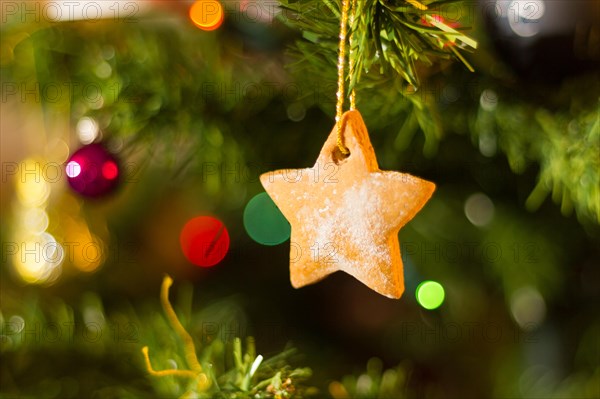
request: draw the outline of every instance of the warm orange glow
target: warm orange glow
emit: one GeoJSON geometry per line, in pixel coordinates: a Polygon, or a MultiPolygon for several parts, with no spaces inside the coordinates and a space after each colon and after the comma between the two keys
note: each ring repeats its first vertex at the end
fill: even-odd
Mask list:
{"type": "Polygon", "coordinates": [[[199,28],[206,31],[211,31],[217,29],[222,24],[224,17],[224,13],[223,8],[220,2],[216,0],[197,0],[190,9],[189,14],[190,18],[195,25],[199,28]]]}

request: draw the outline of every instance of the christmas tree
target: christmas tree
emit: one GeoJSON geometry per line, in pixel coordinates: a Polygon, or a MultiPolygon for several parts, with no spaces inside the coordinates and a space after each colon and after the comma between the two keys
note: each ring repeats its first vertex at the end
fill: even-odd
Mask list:
{"type": "Polygon", "coordinates": [[[8,398],[177,398],[600,398],[599,344],[600,239],[600,4],[590,1],[325,0],[171,1],[148,0],[123,2],[1,2],[2,277],[0,284],[0,394],[8,398]]]}

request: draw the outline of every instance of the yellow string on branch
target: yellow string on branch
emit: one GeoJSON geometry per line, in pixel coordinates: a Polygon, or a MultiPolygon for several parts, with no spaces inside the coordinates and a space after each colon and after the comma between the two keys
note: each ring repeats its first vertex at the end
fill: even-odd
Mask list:
{"type": "MultiPolygon", "coordinates": [[[[351,61],[353,60],[354,46],[353,34],[351,31],[349,41],[350,48],[349,55],[349,72],[350,80],[354,75],[354,63],[351,61]]],[[[352,30],[354,27],[357,4],[357,0],[352,0],[352,3],[350,15],[350,21],[349,23],[352,30]]],[[[356,93],[353,85],[350,95],[350,110],[356,109],[356,93]]],[[[354,85],[357,83],[355,80],[354,85]]]]}
{"type": "Polygon", "coordinates": [[[198,376],[197,374],[189,370],[167,369],[169,370],[154,370],[151,364],[149,356],[149,350],[147,346],[142,347],[142,353],[143,353],[147,370],[150,374],[157,377],[170,376],[176,376],[193,379],[195,380],[198,376]]]}
{"type": "Polygon", "coordinates": [[[184,346],[184,351],[186,360],[191,370],[168,369],[166,370],[155,370],[152,366],[149,355],[149,349],[146,345],[142,349],[146,367],[149,373],[153,376],[158,377],[173,376],[193,379],[197,381],[197,387],[199,391],[205,391],[210,385],[210,381],[205,373],[202,372],[202,368],[198,360],[194,343],[192,338],[180,322],[169,300],[169,289],[174,281],[167,275],[163,280],[160,297],[162,306],[170,325],[182,339],[184,346]]]}
{"type": "Polygon", "coordinates": [[[349,0],[342,0],[342,12],[340,20],[339,48],[338,55],[338,62],[337,66],[338,72],[338,87],[336,95],[337,99],[336,108],[336,117],[335,117],[337,129],[337,145],[341,153],[345,155],[349,155],[349,150],[343,145],[343,126],[342,119],[345,89],[345,73],[346,45],[346,40],[348,20],[349,4],[349,0]]]}
{"type": "Polygon", "coordinates": [[[197,358],[195,345],[192,338],[182,325],[177,316],[169,301],[168,294],[169,296],[169,289],[173,282],[170,276],[165,276],[161,289],[161,303],[168,319],[171,325],[181,338],[184,344],[184,350],[187,363],[192,370],[196,372],[201,372],[202,368],[197,358]]]}

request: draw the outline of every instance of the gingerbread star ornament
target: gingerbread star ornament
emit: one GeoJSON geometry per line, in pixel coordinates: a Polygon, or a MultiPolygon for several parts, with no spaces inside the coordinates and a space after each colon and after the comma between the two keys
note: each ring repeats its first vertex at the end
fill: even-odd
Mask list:
{"type": "Polygon", "coordinates": [[[338,148],[338,131],[336,125],[327,139],[314,166],[306,169],[291,169],[272,171],[260,176],[261,183],[291,225],[290,273],[292,285],[297,288],[316,282],[338,270],[345,271],[378,293],[391,298],[399,298],[404,290],[403,268],[398,237],[399,229],[415,216],[431,196],[435,188],[433,183],[404,173],[380,170],[363,119],[358,111],[352,110],[345,113],[338,123],[342,123],[342,141],[350,153],[347,157],[343,156],[338,148]]]}

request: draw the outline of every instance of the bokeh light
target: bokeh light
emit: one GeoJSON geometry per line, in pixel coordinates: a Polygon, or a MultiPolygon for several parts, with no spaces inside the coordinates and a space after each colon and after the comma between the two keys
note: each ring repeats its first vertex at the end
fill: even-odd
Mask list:
{"type": "Polygon", "coordinates": [[[94,119],[87,117],[82,117],[78,122],[76,128],[79,140],[83,144],[90,144],[95,141],[98,136],[99,132],[99,127],[97,123],[94,119]]]}
{"type": "Polygon", "coordinates": [[[105,179],[112,180],[118,177],[118,167],[114,161],[108,160],[102,166],[102,175],[105,179]]]}
{"type": "Polygon", "coordinates": [[[291,121],[298,122],[304,119],[306,115],[306,108],[303,103],[298,101],[298,102],[291,103],[287,108],[286,112],[288,117],[291,121]]]}
{"type": "Polygon", "coordinates": [[[220,262],[224,258],[228,251],[230,242],[229,234],[224,224],[219,220],[213,217],[207,216],[198,216],[188,221],[183,228],[180,235],[180,243],[183,253],[190,262],[198,266],[207,267],[213,266],[220,262]]]}
{"type": "Polygon", "coordinates": [[[541,22],[545,13],[545,5],[543,0],[530,0],[526,1],[512,0],[508,6],[508,12],[507,17],[511,30],[520,37],[531,37],[537,35],[540,31],[543,25],[541,22]]]}
{"type": "Polygon", "coordinates": [[[513,317],[520,327],[526,330],[530,330],[538,326],[544,320],[546,313],[546,305],[543,297],[535,287],[528,286],[517,289],[511,296],[510,301],[510,308],[513,317]]]}
{"type": "Polygon", "coordinates": [[[18,169],[22,172],[15,175],[16,181],[16,191],[18,199],[23,206],[28,207],[35,207],[40,206],[46,202],[50,193],[50,187],[44,175],[44,169],[41,162],[30,158],[23,161],[18,169]]]}
{"type": "Polygon", "coordinates": [[[49,224],[49,218],[47,212],[42,208],[36,207],[34,208],[28,208],[22,212],[22,228],[26,231],[30,233],[36,234],[40,234],[48,228],[49,224]]]}
{"type": "Polygon", "coordinates": [[[197,0],[190,9],[189,14],[191,21],[199,28],[206,31],[211,31],[220,27],[224,18],[224,11],[220,2],[216,0],[197,0]]]}
{"type": "Polygon", "coordinates": [[[41,234],[34,234],[23,237],[16,242],[15,252],[12,255],[14,269],[22,280],[31,284],[46,284],[54,282],[61,273],[61,265],[64,259],[64,249],[51,234],[45,232],[41,234]]]}
{"type": "Polygon", "coordinates": [[[480,98],[480,105],[483,110],[491,112],[497,108],[498,102],[498,95],[494,90],[490,89],[486,89],[481,92],[480,98]]]}
{"type": "Polygon", "coordinates": [[[109,63],[105,62],[107,61],[101,61],[94,69],[95,75],[102,79],[106,79],[110,77],[112,73],[112,68],[109,63]]]}
{"type": "Polygon", "coordinates": [[[63,223],[64,224],[65,238],[71,244],[68,249],[69,259],[74,267],[83,272],[92,272],[98,269],[105,261],[107,250],[103,241],[98,237],[90,232],[88,225],[82,220],[66,218],[63,223]]]}
{"type": "Polygon", "coordinates": [[[69,161],[66,167],[66,173],[68,177],[73,178],[74,178],[80,175],[81,171],[81,166],[78,162],[74,161],[69,161]]]}
{"type": "Polygon", "coordinates": [[[466,200],[464,208],[465,215],[472,224],[479,227],[483,227],[489,224],[493,220],[495,209],[494,204],[488,196],[482,193],[475,193],[466,200]]]}
{"type": "Polygon", "coordinates": [[[443,287],[440,283],[433,281],[424,281],[417,286],[416,293],[416,298],[418,302],[422,307],[426,309],[431,310],[438,308],[444,302],[445,296],[445,292],[443,287]]]}
{"type": "Polygon", "coordinates": [[[288,222],[268,194],[263,192],[253,197],[248,203],[244,211],[243,218],[244,226],[249,236],[257,242],[264,245],[276,245],[286,241],[290,236],[291,232],[291,228],[288,222]]]}

